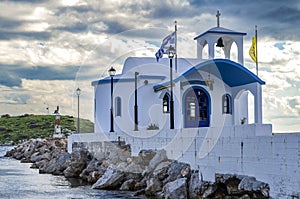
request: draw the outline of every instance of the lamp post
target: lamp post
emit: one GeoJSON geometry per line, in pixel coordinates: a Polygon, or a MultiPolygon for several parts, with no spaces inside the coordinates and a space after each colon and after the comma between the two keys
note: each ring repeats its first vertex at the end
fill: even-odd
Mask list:
{"type": "Polygon", "coordinates": [[[140,74],[137,72],[135,72],[135,98],[134,113],[134,124],[135,122],[134,127],[134,131],[138,131],[138,112],[137,97],[137,76],[140,74]]]}
{"type": "Polygon", "coordinates": [[[110,132],[114,132],[114,125],[113,110],[113,79],[116,73],[116,71],[112,66],[108,71],[109,75],[111,78],[111,101],[110,116],[110,132]]]}
{"type": "Polygon", "coordinates": [[[175,48],[171,45],[168,50],[168,56],[170,60],[170,79],[171,91],[170,108],[170,129],[174,129],[174,109],[173,92],[173,85],[172,68],[172,59],[174,58],[175,54],[175,48]]]}
{"type": "Polygon", "coordinates": [[[79,97],[81,93],[81,89],[79,87],[78,89],[77,87],[76,92],[78,99],[78,110],[77,125],[77,133],[80,133],[80,125],[79,110],[79,105],[80,105],[79,101],[79,97]]]}

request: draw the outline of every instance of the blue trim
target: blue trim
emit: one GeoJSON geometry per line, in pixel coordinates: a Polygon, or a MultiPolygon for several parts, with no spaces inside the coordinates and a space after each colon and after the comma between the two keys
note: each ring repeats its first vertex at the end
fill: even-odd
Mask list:
{"type": "Polygon", "coordinates": [[[211,109],[211,98],[208,91],[202,87],[198,86],[193,86],[189,88],[183,93],[182,103],[183,101],[182,106],[182,107],[184,118],[184,128],[189,128],[187,127],[186,126],[186,107],[185,109],[186,103],[186,95],[192,90],[198,89],[202,91],[207,95],[208,101],[208,126],[210,126],[211,109]]]}
{"type": "Polygon", "coordinates": [[[205,81],[197,80],[188,80],[190,81],[181,82],[180,86],[181,84],[181,87],[183,87],[187,85],[193,85],[197,84],[198,85],[202,85],[206,86],[206,85],[205,81]]]}
{"type": "MultiPolygon", "coordinates": [[[[104,79],[96,80],[97,81],[92,81],[91,85],[94,86],[107,83],[110,83],[111,81],[110,77],[105,77],[104,79]]],[[[163,80],[167,77],[163,76],[146,75],[140,75],[139,78],[142,79],[154,79],[163,80]]],[[[119,76],[119,77],[114,78],[113,81],[114,82],[133,82],[136,80],[133,78],[123,78],[119,76]]]]}
{"type": "Polygon", "coordinates": [[[166,79],[166,76],[161,76],[147,75],[139,75],[138,77],[142,79],[158,79],[162,80],[166,79]]]}
{"type": "Polygon", "coordinates": [[[213,30],[209,30],[195,37],[194,40],[196,40],[201,37],[205,35],[206,34],[211,33],[220,34],[235,35],[247,35],[247,33],[230,31],[219,31],[213,30]]]}
{"type": "MultiPolygon", "coordinates": [[[[222,79],[225,83],[231,87],[233,87],[247,84],[257,82],[262,85],[266,83],[246,68],[238,63],[232,61],[227,59],[212,59],[214,60],[209,60],[201,63],[191,68],[184,73],[173,81],[175,83],[186,77],[199,69],[213,74],[218,77],[222,78],[222,79]],[[215,66],[218,70],[214,70],[213,66],[215,66]]],[[[169,81],[153,86],[154,91],[156,91],[169,87],[170,81],[169,81]]]]}

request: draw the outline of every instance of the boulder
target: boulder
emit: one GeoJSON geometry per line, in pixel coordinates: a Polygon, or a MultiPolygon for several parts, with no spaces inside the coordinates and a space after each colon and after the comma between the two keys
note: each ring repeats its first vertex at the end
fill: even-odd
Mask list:
{"type": "Polygon", "coordinates": [[[95,189],[107,189],[109,190],[118,188],[122,183],[125,177],[124,173],[120,171],[115,169],[110,166],[111,167],[108,167],[106,171],[102,177],[98,179],[96,183],[92,185],[92,188],[95,189]]]}
{"type": "Polygon", "coordinates": [[[259,195],[263,195],[261,196],[268,198],[269,196],[269,189],[270,191],[269,185],[263,182],[256,180],[256,178],[247,176],[245,176],[240,182],[238,186],[239,191],[240,190],[244,190],[248,191],[255,192],[259,195]]]}
{"type": "Polygon", "coordinates": [[[141,150],[138,155],[138,156],[135,160],[136,163],[140,165],[146,167],[144,166],[148,166],[152,158],[155,156],[156,152],[157,151],[151,150],[141,150]]]}
{"type": "Polygon", "coordinates": [[[166,151],[162,149],[162,150],[157,151],[153,158],[151,159],[147,168],[147,171],[145,172],[150,172],[154,170],[157,165],[162,162],[168,160],[166,153],[166,151]]]}
{"type": "Polygon", "coordinates": [[[152,174],[153,176],[158,178],[158,179],[162,181],[163,180],[168,176],[168,172],[167,174],[169,166],[171,163],[171,161],[165,161],[163,162],[162,162],[159,164],[157,166],[154,170],[152,174]]]}
{"type": "Polygon", "coordinates": [[[147,180],[147,186],[145,190],[145,195],[149,196],[153,196],[158,192],[162,190],[162,183],[158,178],[154,177],[155,178],[149,178],[151,179],[147,180]]]}
{"type": "Polygon", "coordinates": [[[72,178],[79,177],[79,176],[83,170],[86,166],[86,162],[82,161],[77,161],[79,162],[74,162],[70,163],[68,167],[65,169],[63,173],[66,178],[72,178]]]}
{"type": "Polygon", "coordinates": [[[136,181],[134,179],[130,179],[126,181],[121,185],[120,190],[125,191],[134,191],[135,187],[135,185],[136,181]]]}
{"type": "Polygon", "coordinates": [[[195,171],[197,172],[192,173],[191,176],[189,183],[189,188],[188,190],[190,199],[198,199],[200,195],[204,192],[205,186],[205,182],[200,181],[199,175],[199,171],[195,171]]]}
{"type": "Polygon", "coordinates": [[[207,197],[213,198],[217,198],[215,197],[214,196],[215,192],[217,191],[218,187],[215,183],[207,183],[204,189],[205,189],[203,192],[202,197],[205,198],[209,198],[207,197]]]}
{"type": "Polygon", "coordinates": [[[165,184],[172,181],[177,180],[175,179],[183,177],[190,178],[190,165],[188,164],[176,161],[173,161],[168,169],[168,176],[164,181],[165,184]],[[183,175],[184,173],[184,177],[183,175]]]}
{"type": "Polygon", "coordinates": [[[187,178],[180,178],[176,180],[168,183],[164,186],[163,190],[164,196],[165,199],[175,199],[173,198],[180,199],[186,199],[187,197],[187,178]]]}
{"type": "Polygon", "coordinates": [[[63,175],[64,170],[66,170],[68,166],[69,161],[71,157],[72,156],[68,153],[62,153],[64,154],[60,154],[57,159],[56,158],[54,162],[51,161],[47,168],[47,173],[51,173],[55,175],[63,175]]]}
{"type": "Polygon", "coordinates": [[[102,167],[100,162],[96,159],[92,159],[94,160],[90,161],[86,168],[84,169],[80,175],[80,179],[81,178],[86,181],[92,183],[94,183],[105,173],[106,169],[107,168],[102,167]]]}
{"type": "Polygon", "coordinates": [[[70,162],[68,166],[64,171],[64,176],[68,178],[79,177],[81,173],[86,167],[92,159],[92,156],[87,149],[82,148],[80,149],[74,150],[71,155],[70,162]]]}
{"type": "Polygon", "coordinates": [[[144,170],[142,169],[140,165],[135,163],[136,162],[131,162],[124,170],[124,172],[130,173],[134,173],[139,174],[143,173],[144,170]]]}

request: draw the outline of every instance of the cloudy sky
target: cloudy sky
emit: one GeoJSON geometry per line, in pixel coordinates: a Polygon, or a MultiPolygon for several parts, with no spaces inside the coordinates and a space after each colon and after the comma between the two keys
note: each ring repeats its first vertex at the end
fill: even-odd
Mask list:
{"type": "Polygon", "coordinates": [[[275,132],[300,132],[300,2],[296,0],[246,0],[242,1],[236,0],[219,1],[215,0],[169,0],[163,1],[141,0],[0,0],[0,7],[0,87],[1,91],[0,100],[0,114],[20,115],[26,113],[47,114],[46,107],[52,113],[58,104],[62,114],[77,115],[77,98],[75,92],[77,87],[81,87],[81,116],[93,120],[93,89],[90,82],[107,75],[108,68],[113,64],[119,72],[125,58],[129,56],[153,56],[163,38],[174,29],[174,21],[178,20],[178,56],[192,58],[196,56],[196,44],[193,38],[208,29],[216,26],[216,11],[221,10],[221,26],[230,29],[247,33],[244,39],[245,66],[255,73],[255,65],[250,59],[248,52],[255,25],[258,25],[258,38],[259,76],[267,82],[263,87],[264,123],[272,123],[275,132]]]}

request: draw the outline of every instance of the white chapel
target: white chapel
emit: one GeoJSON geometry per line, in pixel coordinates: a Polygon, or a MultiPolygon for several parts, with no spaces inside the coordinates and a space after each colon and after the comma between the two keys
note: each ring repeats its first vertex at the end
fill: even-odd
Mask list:
{"type": "MultiPolygon", "coordinates": [[[[177,58],[176,49],[176,31],[164,38],[161,47],[153,57],[128,57],[125,61],[122,70],[117,72],[111,66],[108,77],[91,82],[94,89],[94,133],[83,133],[73,134],[68,137],[68,152],[72,152],[73,148],[80,147],[85,147],[97,157],[97,153],[102,158],[104,153],[111,154],[115,145],[128,145],[132,156],[138,156],[142,150],[158,150],[159,158],[164,157],[164,166],[168,159],[188,163],[192,170],[198,171],[199,178],[213,182],[217,173],[223,173],[253,176],[259,180],[268,183],[270,187],[270,197],[275,198],[293,198],[299,196],[299,153],[300,133],[272,133],[272,124],[262,124],[262,86],[266,83],[244,66],[243,43],[243,38],[246,34],[221,27],[219,21],[220,13],[217,12],[217,26],[195,36],[197,54],[196,58],[177,58]]],[[[128,161],[128,167],[134,162],[128,161]]],[[[160,163],[156,168],[162,168],[160,163]]]]}
{"type": "Polygon", "coordinates": [[[219,12],[217,18],[217,27],[212,28],[200,34],[194,38],[197,46],[197,58],[178,58],[165,56],[157,61],[154,57],[128,57],[125,62],[121,73],[111,77],[109,76],[91,83],[95,91],[94,101],[95,133],[112,131],[121,132],[127,132],[135,130],[146,130],[154,126],[161,130],[170,128],[173,120],[173,129],[196,128],[206,128],[220,126],[232,126],[245,124],[249,122],[249,111],[253,111],[254,124],[262,124],[262,86],[266,83],[244,66],[243,45],[243,38],[246,34],[221,27],[219,23],[219,12]],[[249,110],[248,93],[253,94],[254,102],[253,110],[249,110]],[[233,46],[237,48],[237,61],[230,60],[233,46]],[[224,58],[216,58],[216,49],[223,52],[224,58]],[[206,51],[209,57],[203,56],[206,51]],[[173,119],[171,115],[172,110],[173,105],[173,119]]]}

